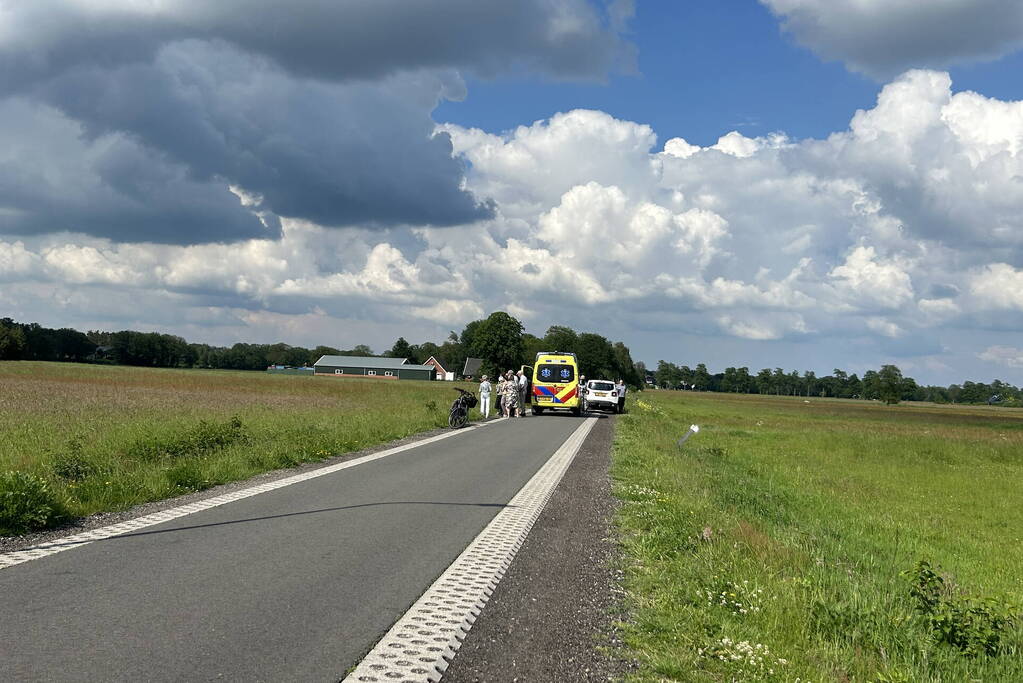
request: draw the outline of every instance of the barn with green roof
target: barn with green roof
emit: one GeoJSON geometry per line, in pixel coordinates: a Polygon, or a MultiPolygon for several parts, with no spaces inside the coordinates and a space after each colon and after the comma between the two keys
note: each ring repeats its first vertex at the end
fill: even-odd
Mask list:
{"type": "Polygon", "coordinates": [[[435,366],[410,364],[406,358],[347,356],[323,355],[314,365],[314,372],[316,376],[348,377],[396,380],[401,379],[424,380],[434,380],[436,371],[435,366]]]}

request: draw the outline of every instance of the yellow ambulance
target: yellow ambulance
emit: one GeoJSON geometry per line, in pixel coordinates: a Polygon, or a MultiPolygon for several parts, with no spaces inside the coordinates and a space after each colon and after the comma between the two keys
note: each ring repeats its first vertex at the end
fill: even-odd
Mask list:
{"type": "Polygon", "coordinates": [[[567,410],[577,416],[582,414],[582,401],[579,394],[578,377],[578,366],[575,354],[558,352],[538,352],[533,366],[523,368],[527,377],[532,379],[528,390],[533,415],[540,415],[546,410],[567,410]]]}

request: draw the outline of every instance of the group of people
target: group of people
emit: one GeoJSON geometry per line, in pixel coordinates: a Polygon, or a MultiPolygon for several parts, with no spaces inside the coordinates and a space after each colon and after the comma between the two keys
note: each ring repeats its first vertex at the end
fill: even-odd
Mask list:
{"type": "MultiPolygon", "coordinates": [[[[527,403],[525,394],[528,380],[521,370],[517,372],[509,370],[503,375],[499,375],[496,388],[496,411],[503,417],[524,417],[527,403]]],[[[480,385],[480,411],[486,420],[490,417],[491,397],[495,390],[487,375],[482,375],[480,385]]]]}
{"type": "MultiPolygon", "coordinates": [[[[496,393],[495,412],[504,417],[524,417],[526,413],[527,401],[526,391],[528,382],[527,378],[521,370],[517,372],[510,370],[499,376],[495,390],[487,375],[482,375],[479,386],[480,396],[479,410],[485,419],[489,419],[492,395],[496,393]]],[[[618,413],[624,412],[625,406],[626,385],[622,379],[618,379],[615,384],[616,394],[618,398],[618,413]]],[[[581,375],[579,379],[579,387],[585,387],[586,383],[585,375],[581,375]]]]}

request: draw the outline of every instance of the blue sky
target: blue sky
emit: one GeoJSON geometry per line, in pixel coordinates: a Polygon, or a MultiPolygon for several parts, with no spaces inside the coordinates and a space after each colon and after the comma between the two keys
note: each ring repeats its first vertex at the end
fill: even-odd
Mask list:
{"type": "Polygon", "coordinates": [[[57,327],[158,330],[217,345],[247,341],[387,349],[399,335],[413,342],[436,341],[497,309],[511,312],[535,335],[558,323],[625,341],[640,360],[826,372],[837,367],[860,373],[889,362],[926,384],[996,378],[1023,385],[1023,29],[1023,4],[997,0],[528,0],[220,1],[37,0],[0,6],[0,314],[57,327]]]}
{"type": "Polygon", "coordinates": [[[850,73],[839,63],[827,64],[782,34],[778,22],[766,7],[748,0],[696,0],[674,3],[639,3],[624,35],[638,47],[637,71],[613,74],[603,83],[566,83],[537,78],[470,80],[468,97],[462,102],[443,102],[434,113],[437,119],[499,132],[575,108],[599,109],[619,118],[651,124],[662,140],[678,136],[700,145],[712,145],[721,135],[737,129],[751,137],[781,130],[794,137],[821,137],[846,126],[851,112],[872,105],[879,85],[866,77],[850,73]]]}
{"type": "MultiPolygon", "coordinates": [[[[733,129],[753,137],[781,130],[793,138],[822,138],[847,126],[853,111],[872,107],[882,83],[847,69],[841,62],[824,60],[786,35],[768,8],[753,0],[685,0],[678,2],[638,2],[624,35],[638,47],[637,70],[628,73],[614,72],[601,82],[573,83],[532,76],[492,79],[469,78],[468,96],[462,101],[443,101],[434,112],[435,119],[498,133],[575,108],[599,109],[619,118],[650,124],[662,142],[676,136],[706,147],[733,129]]],[[[1023,50],[997,60],[958,65],[950,69],[956,90],[975,90],[1000,99],[1018,99],[1023,89],[1023,50]]]]}

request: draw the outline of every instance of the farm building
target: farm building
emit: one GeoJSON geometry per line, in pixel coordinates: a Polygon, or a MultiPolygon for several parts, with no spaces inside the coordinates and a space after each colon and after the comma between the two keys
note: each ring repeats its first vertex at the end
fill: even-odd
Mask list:
{"type": "Polygon", "coordinates": [[[327,375],[338,377],[355,377],[389,379],[406,379],[433,380],[435,375],[435,368],[430,365],[419,365],[409,364],[406,359],[400,358],[345,356],[324,355],[314,364],[315,376],[327,375]]]}
{"type": "Polygon", "coordinates": [[[452,381],[456,378],[453,372],[448,372],[439,361],[432,355],[423,365],[435,367],[436,372],[435,376],[437,380],[443,380],[452,381]]]}

